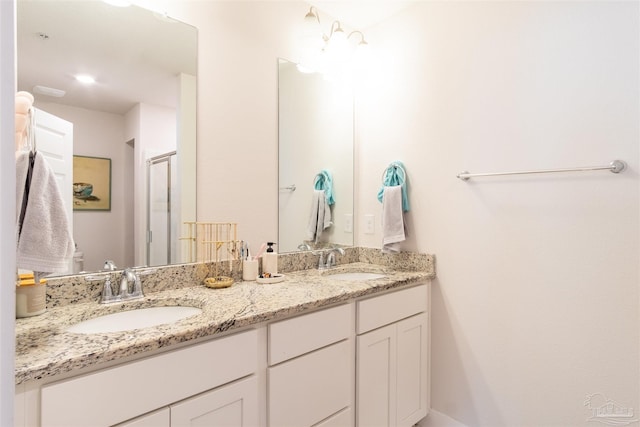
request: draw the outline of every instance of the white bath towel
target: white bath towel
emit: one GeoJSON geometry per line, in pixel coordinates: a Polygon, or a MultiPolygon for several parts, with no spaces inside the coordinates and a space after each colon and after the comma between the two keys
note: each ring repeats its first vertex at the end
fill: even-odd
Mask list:
{"type": "Polygon", "coordinates": [[[29,152],[19,152],[16,156],[16,206],[17,267],[33,271],[42,275],[67,272],[74,250],[74,243],[70,232],[69,221],[54,172],[42,155],[36,153],[34,160],[31,180],[21,230],[19,222],[25,189],[26,179],[29,167],[29,152]]]}
{"type": "Polygon", "coordinates": [[[307,230],[307,240],[313,240],[317,243],[319,242],[322,232],[332,225],[331,212],[324,190],[314,190],[309,220],[307,230]]]}
{"type": "Polygon", "coordinates": [[[385,186],[383,190],[383,198],[382,202],[383,208],[382,219],[383,243],[382,252],[387,253],[395,253],[400,251],[400,243],[406,239],[405,225],[404,222],[402,204],[402,190],[401,186],[385,186]]]}

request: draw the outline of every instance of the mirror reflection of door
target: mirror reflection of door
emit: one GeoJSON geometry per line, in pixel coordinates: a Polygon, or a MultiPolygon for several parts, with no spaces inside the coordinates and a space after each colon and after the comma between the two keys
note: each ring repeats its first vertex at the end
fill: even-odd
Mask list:
{"type": "Polygon", "coordinates": [[[176,262],[178,256],[177,251],[176,236],[178,230],[176,182],[177,172],[176,151],[153,157],[147,161],[147,177],[148,181],[147,202],[147,248],[146,264],[150,266],[170,264],[176,262]]]}
{"type": "MultiPolygon", "coordinates": [[[[69,223],[70,231],[73,236],[73,207],[72,202],[73,164],[73,124],[68,121],[40,109],[34,108],[34,117],[35,147],[31,147],[45,158],[55,174],[65,207],[69,223]]],[[[68,274],[74,273],[70,264],[68,274]]]]}

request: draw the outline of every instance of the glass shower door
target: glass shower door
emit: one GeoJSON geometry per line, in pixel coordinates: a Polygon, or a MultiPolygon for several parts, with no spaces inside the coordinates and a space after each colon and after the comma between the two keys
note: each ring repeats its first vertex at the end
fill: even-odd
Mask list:
{"type": "Polygon", "coordinates": [[[146,264],[150,266],[171,264],[176,262],[177,254],[176,247],[177,221],[175,205],[177,200],[175,181],[172,177],[177,177],[176,169],[177,165],[175,151],[162,155],[147,160],[147,180],[148,184],[147,199],[147,239],[146,264]]]}

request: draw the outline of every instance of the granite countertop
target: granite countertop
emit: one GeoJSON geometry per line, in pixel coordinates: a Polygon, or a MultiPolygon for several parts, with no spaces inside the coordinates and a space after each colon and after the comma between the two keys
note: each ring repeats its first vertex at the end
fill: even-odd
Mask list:
{"type": "Polygon", "coordinates": [[[16,320],[15,384],[19,384],[154,350],[200,338],[214,336],[231,330],[280,319],[392,289],[414,285],[434,277],[434,271],[399,271],[383,266],[358,262],[337,267],[329,271],[307,270],[288,272],[283,282],[272,284],[259,284],[255,282],[237,282],[225,289],[210,289],[200,285],[149,293],[141,300],[105,305],[94,302],[80,303],[50,308],[42,315],[16,320]],[[66,332],[66,328],[75,323],[104,314],[146,307],[170,305],[194,306],[202,309],[202,313],[170,324],[130,331],[94,334],[82,334],[66,332]],[[386,272],[386,277],[366,281],[334,280],[329,274],[342,271],[386,272]]]}

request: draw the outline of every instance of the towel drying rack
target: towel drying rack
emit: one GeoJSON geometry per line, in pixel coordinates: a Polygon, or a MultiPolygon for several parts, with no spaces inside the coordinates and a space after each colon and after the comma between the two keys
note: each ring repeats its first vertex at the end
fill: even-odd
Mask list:
{"type": "Polygon", "coordinates": [[[605,166],[580,167],[576,168],[552,169],[520,171],[501,172],[489,173],[469,173],[468,171],[464,171],[458,174],[457,177],[462,180],[467,181],[471,178],[510,175],[535,174],[548,173],[574,172],[608,170],[613,173],[619,173],[625,170],[626,166],[625,162],[618,160],[613,160],[609,165],[605,166]]]}

